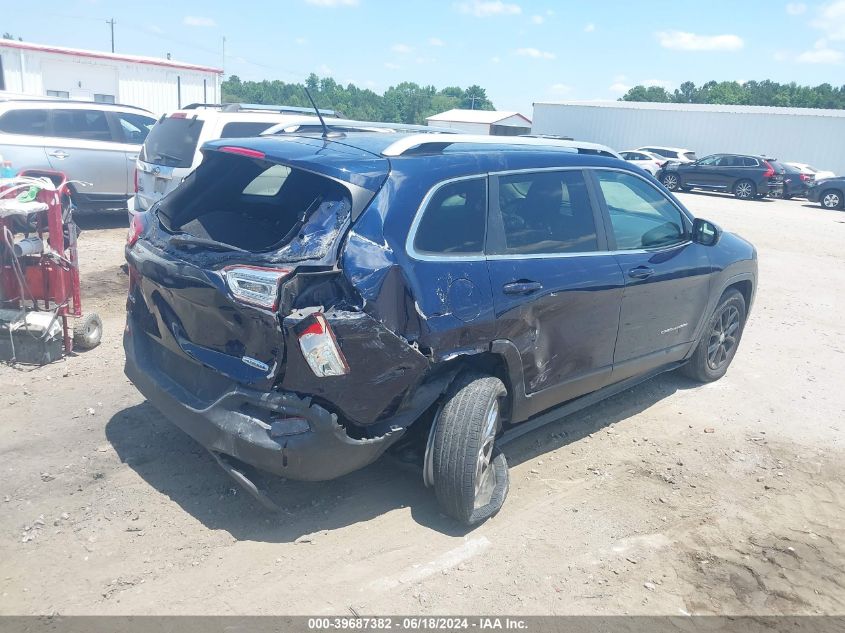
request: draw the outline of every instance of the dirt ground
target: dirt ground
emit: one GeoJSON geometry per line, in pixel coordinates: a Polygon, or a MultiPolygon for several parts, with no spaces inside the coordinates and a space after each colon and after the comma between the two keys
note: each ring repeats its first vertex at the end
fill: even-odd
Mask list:
{"type": "Polygon", "coordinates": [[[724,380],[702,387],[670,373],[511,443],[505,451],[511,467],[511,492],[502,512],[479,528],[464,532],[443,516],[419,476],[384,461],[334,482],[311,484],[269,479],[268,488],[285,509],[283,517],[269,516],[226,475],[200,447],[145,403],[123,374],[122,336],[126,280],[122,273],[124,218],[86,219],[81,249],[86,307],[103,315],[106,332],[101,347],[40,369],[0,368],[0,614],[420,614],[845,614],[845,231],[845,213],[826,212],[801,201],[742,202],[719,195],[685,194],[682,198],[694,212],[752,240],[759,250],[761,287],[738,356],[724,380]]]}

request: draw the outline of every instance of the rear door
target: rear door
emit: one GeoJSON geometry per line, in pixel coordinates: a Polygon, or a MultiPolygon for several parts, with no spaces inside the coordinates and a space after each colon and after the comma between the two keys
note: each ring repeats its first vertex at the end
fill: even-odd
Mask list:
{"type": "Polygon", "coordinates": [[[495,176],[491,188],[491,212],[487,257],[496,316],[497,338],[511,341],[520,352],[526,394],[544,403],[539,410],[594,390],[606,384],[610,378],[624,282],[617,262],[608,250],[604,230],[591,189],[582,170],[525,171],[495,176]]]}
{"type": "Polygon", "coordinates": [[[123,204],[128,196],[127,177],[129,170],[123,145],[114,134],[106,113],[101,109],[50,109],[49,114],[50,136],[45,139],[45,148],[52,168],[65,173],[69,179],[91,183],[87,186],[76,185],[80,197],[107,206],[112,203],[123,204]]]}
{"type": "Polygon", "coordinates": [[[127,168],[127,192],[134,192],[136,163],[142,146],[150,131],[156,122],[155,118],[138,113],[118,112],[110,112],[109,116],[122,144],[123,142],[127,168]]]}
{"type": "Polygon", "coordinates": [[[691,220],[672,200],[646,179],[633,173],[619,170],[597,169],[592,172],[602,199],[609,241],[624,278],[625,287],[622,299],[619,332],[615,348],[613,378],[614,382],[681,359],[687,352],[709,298],[710,268],[707,248],[690,241],[691,220]]]}

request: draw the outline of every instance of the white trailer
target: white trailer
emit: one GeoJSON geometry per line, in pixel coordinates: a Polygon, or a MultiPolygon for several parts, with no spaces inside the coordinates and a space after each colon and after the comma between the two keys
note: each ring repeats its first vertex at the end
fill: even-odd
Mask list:
{"type": "Polygon", "coordinates": [[[120,103],[144,108],[156,114],[162,114],[192,103],[220,103],[221,69],[164,59],[44,45],[12,40],[0,39],[0,91],[6,91],[10,96],[51,97],[109,103],[120,103]]]}
{"type": "Polygon", "coordinates": [[[700,157],[714,153],[763,154],[783,161],[808,163],[818,168],[845,175],[845,110],[751,106],[628,102],[616,101],[571,101],[567,102],[539,102],[534,104],[532,133],[570,136],[576,139],[601,143],[618,150],[632,149],[650,145],[690,148],[700,157]]]}

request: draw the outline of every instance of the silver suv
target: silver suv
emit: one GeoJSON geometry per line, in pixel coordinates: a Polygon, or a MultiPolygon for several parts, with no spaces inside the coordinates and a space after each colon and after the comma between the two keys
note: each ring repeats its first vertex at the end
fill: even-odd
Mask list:
{"type": "Polygon", "coordinates": [[[64,172],[70,180],[91,183],[86,186],[75,184],[73,198],[77,207],[83,210],[126,209],[129,198],[134,194],[134,167],[142,144],[156,121],[152,113],[136,107],[64,100],[0,100],[0,151],[3,161],[9,161],[16,172],[26,169],[51,169],[64,172]]]}

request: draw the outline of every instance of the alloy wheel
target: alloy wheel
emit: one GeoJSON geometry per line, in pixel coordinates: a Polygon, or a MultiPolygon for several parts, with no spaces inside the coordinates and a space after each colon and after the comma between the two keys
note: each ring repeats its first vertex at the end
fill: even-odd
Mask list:
{"type": "Polygon", "coordinates": [[[822,200],[823,206],[828,209],[838,209],[841,203],[840,196],[834,192],[830,192],[825,194],[822,200]]]}
{"type": "Polygon", "coordinates": [[[735,192],[737,197],[742,199],[746,199],[752,197],[753,193],[753,189],[751,184],[747,182],[743,182],[738,185],[735,192]]]}
{"type": "Polygon", "coordinates": [[[740,326],[740,315],[738,309],[732,305],[727,305],[716,319],[711,329],[707,352],[707,363],[711,370],[715,371],[720,369],[730,360],[730,356],[737,344],[737,337],[740,326]]]}
{"type": "Polygon", "coordinates": [[[670,190],[676,189],[678,185],[678,180],[676,176],[672,175],[666,175],[663,179],[663,183],[666,188],[670,190]]]}
{"type": "Polygon", "coordinates": [[[494,443],[497,431],[499,412],[499,404],[497,399],[492,406],[485,421],[481,443],[477,457],[476,468],[474,508],[479,508],[490,502],[496,484],[494,470],[491,465],[494,443]]]}

